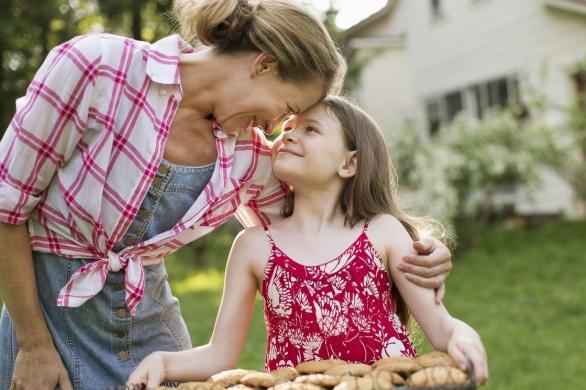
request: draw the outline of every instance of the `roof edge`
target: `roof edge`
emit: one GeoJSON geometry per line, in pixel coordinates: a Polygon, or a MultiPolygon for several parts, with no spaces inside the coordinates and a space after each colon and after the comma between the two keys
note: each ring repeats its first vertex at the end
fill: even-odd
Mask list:
{"type": "Polygon", "coordinates": [[[342,38],[345,42],[349,37],[367,27],[379,20],[390,14],[399,0],[387,0],[386,4],[381,9],[347,29],[342,32],[342,38]]]}

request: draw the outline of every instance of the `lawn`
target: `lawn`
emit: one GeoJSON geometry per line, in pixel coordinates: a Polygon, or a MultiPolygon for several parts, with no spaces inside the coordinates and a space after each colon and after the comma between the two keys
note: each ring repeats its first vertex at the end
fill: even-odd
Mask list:
{"type": "MultiPolygon", "coordinates": [[[[492,390],[555,389],[583,389],[586,369],[586,342],[583,337],[586,326],[586,255],[586,222],[553,222],[537,228],[508,230],[501,227],[476,228],[467,233],[468,248],[455,250],[454,269],[448,283],[448,294],[444,302],[452,314],[474,326],[483,338],[489,356],[490,382],[483,388],[492,390]]],[[[167,260],[172,286],[182,305],[182,310],[190,331],[194,345],[206,343],[210,337],[221,296],[222,282],[222,260],[227,252],[226,239],[222,239],[212,252],[203,271],[189,273],[185,271],[189,251],[181,252],[167,260]]],[[[247,368],[262,369],[265,338],[261,306],[257,301],[253,323],[239,366],[247,368]]],[[[429,346],[423,342],[419,346],[420,352],[429,350],[429,346]]]]}

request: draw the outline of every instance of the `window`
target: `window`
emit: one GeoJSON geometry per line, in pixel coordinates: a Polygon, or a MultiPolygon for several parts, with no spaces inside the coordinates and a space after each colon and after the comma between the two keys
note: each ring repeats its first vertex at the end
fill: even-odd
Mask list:
{"type": "Polygon", "coordinates": [[[492,109],[505,108],[515,103],[520,102],[518,81],[516,76],[509,76],[496,79],[483,83],[475,85],[471,87],[473,94],[476,108],[475,113],[478,118],[482,118],[488,110],[492,109]]]}
{"type": "Polygon", "coordinates": [[[433,20],[434,19],[441,18],[443,15],[442,5],[441,0],[430,0],[431,10],[433,20]]]}
{"type": "Polygon", "coordinates": [[[442,122],[441,117],[441,109],[439,100],[431,100],[426,105],[426,110],[428,125],[428,131],[431,136],[435,135],[439,130],[442,122]]]}
{"type": "MultiPolygon", "coordinates": [[[[441,127],[443,125],[453,120],[459,113],[464,112],[471,116],[478,118],[482,118],[490,109],[500,109],[508,107],[512,105],[518,105],[517,110],[524,110],[517,112],[519,119],[524,119],[529,114],[526,110],[526,107],[520,104],[519,87],[519,83],[516,76],[507,76],[479,83],[438,96],[434,97],[425,101],[425,109],[427,118],[428,130],[431,136],[435,135],[441,127]]],[[[584,79],[577,79],[577,87],[583,91],[586,86],[586,75],[584,79]]]]}
{"type": "Polygon", "coordinates": [[[507,106],[509,102],[509,94],[507,86],[507,80],[503,78],[492,81],[488,83],[489,93],[489,106],[494,107],[503,108],[507,106]]]}
{"type": "Polygon", "coordinates": [[[473,92],[473,97],[475,104],[475,116],[478,118],[482,118],[483,114],[483,107],[486,107],[488,105],[487,100],[488,100],[486,90],[486,85],[476,85],[471,88],[473,92]]]}
{"type": "Polygon", "coordinates": [[[577,72],[571,76],[573,80],[575,85],[577,98],[577,105],[582,111],[586,112],[586,72],[577,72]]]}
{"type": "Polygon", "coordinates": [[[463,107],[462,99],[462,95],[460,91],[456,91],[445,96],[446,107],[447,113],[447,120],[450,121],[454,119],[456,115],[462,111],[463,107]]]}

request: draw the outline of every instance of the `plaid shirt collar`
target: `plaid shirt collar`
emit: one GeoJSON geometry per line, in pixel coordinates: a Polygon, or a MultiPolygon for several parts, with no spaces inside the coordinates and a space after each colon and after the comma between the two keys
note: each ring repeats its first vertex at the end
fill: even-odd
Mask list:
{"type": "Polygon", "coordinates": [[[148,56],[146,64],[146,73],[154,82],[171,85],[176,84],[180,84],[180,77],[179,60],[180,54],[193,52],[195,50],[177,35],[172,35],[161,39],[153,44],[148,52],[148,56]]]}
{"type": "MultiPolygon", "coordinates": [[[[175,34],[161,39],[151,45],[146,62],[146,74],[156,83],[170,85],[177,85],[183,95],[181,84],[179,61],[181,54],[195,52],[195,49],[182,39],[179,35],[175,34]]],[[[223,131],[221,125],[215,121],[212,129],[215,137],[221,140],[226,140],[232,136],[223,131]]],[[[233,154],[233,148],[231,148],[230,154],[233,154]]],[[[236,139],[236,134],[232,138],[236,139]]]]}

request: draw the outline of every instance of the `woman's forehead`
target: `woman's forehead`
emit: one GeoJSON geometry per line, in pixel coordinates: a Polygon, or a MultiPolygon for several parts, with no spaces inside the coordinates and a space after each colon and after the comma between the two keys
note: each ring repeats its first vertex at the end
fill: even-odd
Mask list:
{"type": "Polygon", "coordinates": [[[321,101],[323,90],[319,81],[314,81],[316,82],[289,83],[289,88],[283,90],[287,97],[288,105],[298,113],[304,111],[306,111],[321,101]]]}
{"type": "Polygon", "coordinates": [[[295,126],[297,124],[301,122],[315,122],[324,126],[336,124],[339,122],[335,115],[328,110],[324,102],[320,101],[314,105],[309,108],[305,111],[298,114],[293,114],[288,117],[284,122],[291,126],[295,126]]]}
{"type": "Polygon", "coordinates": [[[319,101],[306,109],[306,110],[296,114],[293,114],[292,117],[299,121],[302,120],[322,115],[325,111],[325,109],[324,105],[322,101],[319,101]]]}

